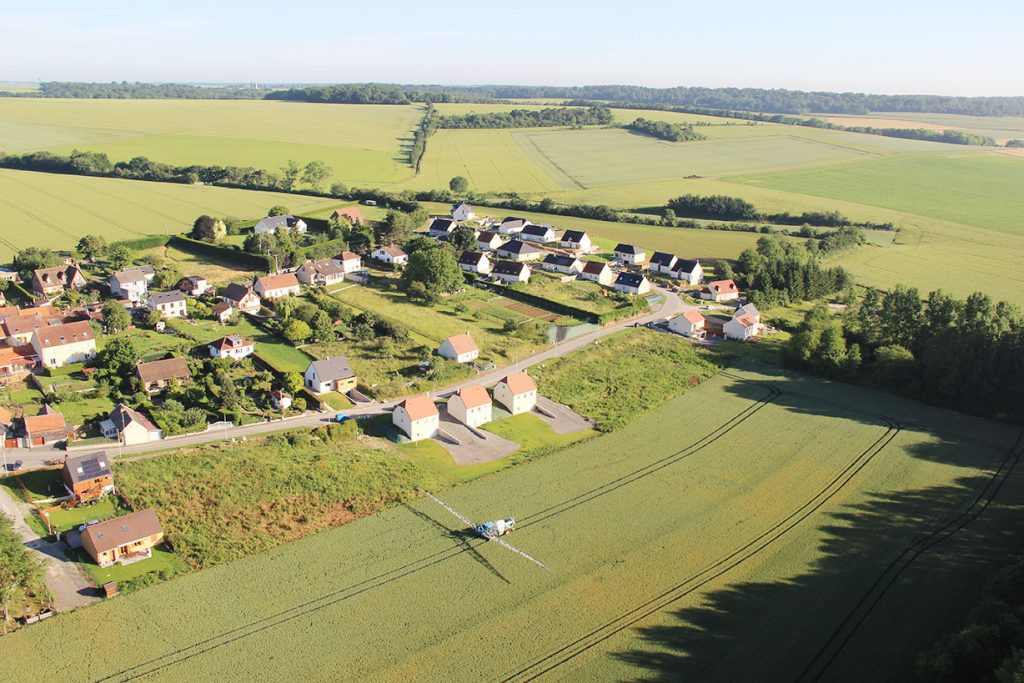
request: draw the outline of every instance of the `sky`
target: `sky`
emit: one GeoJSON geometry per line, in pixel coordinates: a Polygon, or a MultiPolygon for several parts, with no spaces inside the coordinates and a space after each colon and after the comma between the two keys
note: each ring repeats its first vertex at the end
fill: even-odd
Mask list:
{"type": "Polygon", "coordinates": [[[547,1],[481,2],[417,0],[250,2],[178,0],[174,3],[48,0],[44,2],[0,0],[0,82],[52,80],[97,81],[316,83],[367,82],[465,84],[632,84],[654,86],[756,87],[859,92],[964,95],[1024,95],[1024,0],[981,0],[977,2],[865,0],[861,2],[711,0],[547,1]]]}

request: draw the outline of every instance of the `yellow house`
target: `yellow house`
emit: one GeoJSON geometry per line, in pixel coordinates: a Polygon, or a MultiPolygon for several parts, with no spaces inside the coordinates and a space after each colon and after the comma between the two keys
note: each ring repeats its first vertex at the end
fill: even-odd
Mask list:
{"type": "Polygon", "coordinates": [[[154,511],[148,508],[143,510],[88,526],[82,533],[81,539],[83,547],[100,567],[107,567],[117,562],[124,564],[150,557],[152,553],[151,549],[162,541],[164,536],[161,525],[154,511]]]}
{"type": "Polygon", "coordinates": [[[53,368],[90,360],[97,354],[94,332],[87,321],[80,321],[71,323],[36,329],[33,333],[31,343],[43,366],[53,368]]]}

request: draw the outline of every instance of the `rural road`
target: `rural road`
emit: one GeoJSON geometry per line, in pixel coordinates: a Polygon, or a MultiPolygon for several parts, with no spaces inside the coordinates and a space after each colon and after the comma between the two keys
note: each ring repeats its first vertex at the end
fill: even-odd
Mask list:
{"type": "MultiPolygon", "coordinates": [[[[430,392],[432,396],[446,396],[465,386],[477,384],[492,385],[506,375],[575,351],[606,336],[627,328],[673,317],[696,306],[685,303],[677,294],[661,288],[654,288],[663,298],[658,308],[642,316],[621,321],[579,336],[532,355],[512,365],[486,372],[461,382],[430,392]]],[[[330,421],[326,413],[308,413],[297,417],[208,431],[160,441],[121,447],[107,447],[109,454],[116,450],[118,459],[233,438],[240,439],[287,428],[312,427],[330,421]]],[[[23,460],[25,469],[45,466],[46,461],[66,457],[67,451],[49,448],[36,448],[31,450],[19,449],[7,453],[8,462],[16,458],[23,460]]],[[[387,412],[402,399],[350,408],[344,412],[352,416],[369,416],[387,412]]],[[[88,452],[88,448],[74,449],[70,452],[88,452]]]]}
{"type": "Polygon", "coordinates": [[[0,492],[0,514],[4,514],[14,519],[14,530],[22,537],[25,546],[46,565],[45,578],[53,598],[53,606],[58,611],[65,611],[86,605],[99,599],[98,591],[75,562],[68,559],[62,542],[52,542],[40,538],[25,522],[25,516],[32,514],[28,504],[15,500],[4,492],[0,492]]]}

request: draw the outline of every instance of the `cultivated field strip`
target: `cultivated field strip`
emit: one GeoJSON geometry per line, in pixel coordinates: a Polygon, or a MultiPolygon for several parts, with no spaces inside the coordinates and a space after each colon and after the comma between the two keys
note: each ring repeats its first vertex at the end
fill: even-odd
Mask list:
{"type": "MultiPolygon", "coordinates": [[[[244,625],[98,679],[100,681],[131,681],[164,670],[186,661],[320,610],[385,586],[474,550],[488,542],[476,540],[430,554],[397,568],[248,623],[244,625]]],[[[563,513],[653,474],[700,451],[740,425],[776,398],[780,392],[773,387],[768,387],[764,396],[731,417],[714,430],[676,453],[643,466],[628,474],[608,482],[602,486],[521,518],[519,527],[524,528],[563,513]]]]}

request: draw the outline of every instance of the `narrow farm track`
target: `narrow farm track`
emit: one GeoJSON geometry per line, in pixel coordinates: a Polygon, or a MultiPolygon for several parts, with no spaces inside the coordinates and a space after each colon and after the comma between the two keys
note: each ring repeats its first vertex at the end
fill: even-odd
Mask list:
{"type": "MultiPolygon", "coordinates": [[[[397,568],[248,623],[101,678],[98,681],[130,681],[144,677],[302,617],[314,612],[359,596],[470,552],[487,541],[475,540],[469,544],[461,543],[457,546],[433,553],[397,568]]],[[[521,518],[520,529],[563,513],[648,476],[697,453],[740,425],[777,398],[781,392],[770,386],[764,397],[754,402],[696,441],[671,455],[638,468],[597,488],[521,518]]]]}
{"type": "Polygon", "coordinates": [[[820,680],[828,674],[836,660],[903,573],[925,553],[965,528],[981,516],[996,497],[1024,454],[1024,430],[1012,447],[1004,451],[1005,456],[996,470],[980,489],[967,508],[940,527],[922,536],[906,547],[884,570],[859,600],[800,674],[798,680],[820,680]]]}

